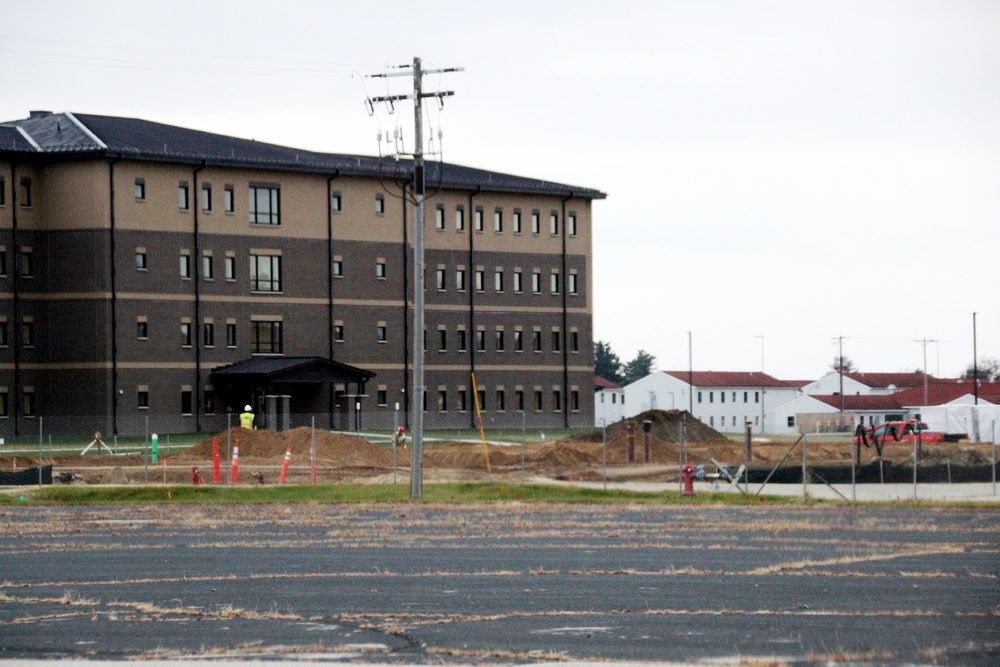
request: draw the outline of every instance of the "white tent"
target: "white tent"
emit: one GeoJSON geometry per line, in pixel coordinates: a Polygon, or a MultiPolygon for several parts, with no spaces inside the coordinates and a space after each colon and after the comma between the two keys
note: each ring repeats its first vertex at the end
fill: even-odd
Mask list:
{"type": "Polygon", "coordinates": [[[969,405],[950,405],[930,406],[913,409],[910,412],[919,412],[923,421],[926,422],[930,431],[942,432],[948,435],[961,435],[974,442],[990,442],[1000,445],[1000,405],[969,405]]]}

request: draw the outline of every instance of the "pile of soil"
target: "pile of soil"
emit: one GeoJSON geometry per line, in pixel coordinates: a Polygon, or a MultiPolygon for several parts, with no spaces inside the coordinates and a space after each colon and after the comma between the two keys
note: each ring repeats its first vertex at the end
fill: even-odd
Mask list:
{"type": "MultiPolygon", "coordinates": [[[[252,430],[236,427],[200,442],[184,452],[169,457],[173,462],[211,460],[213,453],[213,440],[217,440],[221,457],[226,458],[228,442],[238,443],[241,460],[281,460],[290,444],[293,460],[301,460],[301,456],[308,456],[312,445],[313,431],[308,427],[301,427],[283,432],[264,430],[252,430]]],[[[315,450],[317,460],[332,461],[342,467],[360,467],[389,468],[392,464],[391,452],[354,435],[315,430],[315,450]]]]}
{"type": "Polygon", "coordinates": [[[686,442],[707,442],[726,441],[727,437],[694,417],[686,411],[676,410],[648,410],[628,419],[612,424],[606,429],[609,441],[614,440],[627,434],[628,423],[632,422],[635,426],[635,430],[638,440],[642,435],[642,422],[647,421],[651,422],[651,436],[662,442],[680,443],[681,428],[680,423],[685,423],[686,442]]]}

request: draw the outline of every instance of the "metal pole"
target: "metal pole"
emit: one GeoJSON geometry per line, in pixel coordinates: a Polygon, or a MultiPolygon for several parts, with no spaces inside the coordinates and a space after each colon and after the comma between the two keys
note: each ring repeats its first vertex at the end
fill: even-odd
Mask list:
{"type": "Polygon", "coordinates": [[[991,468],[992,472],[992,495],[996,496],[996,453],[997,443],[996,424],[996,420],[994,420],[992,429],[993,433],[991,451],[992,464],[991,468]]]}
{"type": "Polygon", "coordinates": [[[39,448],[38,477],[38,486],[42,487],[42,479],[43,457],[42,451],[43,447],[43,425],[44,417],[39,416],[39,436],[38,440],[39,448]]]}
{"type": "Polygon", "coordinates": [[[393,428],[392,438],[393,460],[393,484],[397,484],[398,447],[399,441],[398,433],[399,425],[399,404],[397,401],[395,404],[393,428]]]}
{"type": "Polygon", "coordinates": [[[525,484],[525,464],[526,442],[526,412],[522,409],[522,430],[521,463],[521,484],[525,484]]]}
{"type": "MultiPolygon", "coordinates": [[[[231,466],[232,454],[232,424],[231,426],[232,412],[227,413],[227,460],[231,466]]],[[[225,484],[228,486],[231,482],[231,475],[227,475],[225,484]]]]}
{"type": "Polygon", "coordinates": [[[422,498],[422,452],[423,430],[424,354],[423,346],[424,312],[424,173],[422,113],[422,80],[421,59],[416,56],[413,60],[414,105],[415,115],[414,181],[416,204],[414,224],[414,259],[413,288],[414,292],[413,363],[413,384],[411,394],[412,417],[413,461],[411,467],[411,499],[416,500],[422,498]]]}
{"type": "Polygon", "coordinates": [[[606,421],[603,417],[602,421],[602,474],[604,485],[604,490],[607,491],[607,476],[606,472],[607,464],[607,449],[606,426],[606,421]]]}
{"type": "Polygon", "coordinates": [[[978,313],[974,312],[973,315],[973,367],[974,375],[973,373],[974,387],[974,404],[978,406],[979,392],[978,388],[979,384],[978,373],[977,348],[976,319],[978,313]]]}
{"type": "Polygon", "coordinates": [[[689,375],[688,373],[689,381],[689,412],[693,417],[693,395],[694,391],[693,378],[693,367],[692,344],[692,332],[688,330],[689,366],[689,375]]]}
{"type": "Polygon", "coordinates": [[[802,442],[802,468],[801,472],[802,476],[803,492],[803,501],[806,501],[808,497],[808,492],[807,485],[808,487],[807,466],[807,437],[805,433],[803,433],[802,442]]]}

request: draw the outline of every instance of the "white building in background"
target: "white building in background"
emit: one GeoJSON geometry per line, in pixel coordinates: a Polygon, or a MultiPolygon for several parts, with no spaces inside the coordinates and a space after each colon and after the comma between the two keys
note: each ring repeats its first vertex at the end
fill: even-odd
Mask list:
{"type": "Polygon", "coordinates": [[[783,428],[779,431],[768,411],[789,402],[801,394],[796,384],[782,381],[763,373],[755,372],[673,371],[657,371],[625,387],[625,417],[631,417],[651,409],[668,410],[690,410],[694,417],[721,432],[738,433],[743,432],[745,422],[751,422],[754,432],[788,432],[783,428]]]}
{"type": "Polygon", "coordinates": [[[595,426],[609,425],[625,418],[625,396],[623,388],[618,384],[598,376],[595,379],[595,395],[594,399],[595,411],[595,426]]]}
{"type": "MultiPolygon", "coordinates": [[[[846,372],[843,378],[843,392],[844,396],[867,395],[890,395],[913,387],[924,386],[924,374],[915,372],[897,373],[872,373],[846,372]]],[[[839,395],[841,383],[839,372],[832,371],[813,382],[809,383],[802,387],[803,393],[810,395],[839,395]]],[[[926,380],[931,384],[939,382],[938,378],[928,375],[926,380]]]]}

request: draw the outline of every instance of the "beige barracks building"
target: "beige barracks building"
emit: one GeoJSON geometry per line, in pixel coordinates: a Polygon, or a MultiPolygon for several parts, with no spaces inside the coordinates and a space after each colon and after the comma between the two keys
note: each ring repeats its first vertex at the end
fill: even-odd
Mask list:
{"type": "MultiPolygon", "coordinates": [[[[125,432],[142,417],[178,416],[190,431],[216,427],[219,416],[250,403],[263,410],[266,396],[287,395],[292,414],[392,415],[398,403],[405,412],[411,369],[413,207],[399,196],[412,178],[412,164],[358,156],[316,153],[134,119],[67,113],[32,112],[29,118],[0,123],[0,433],[29,431],[38,416],[107,415],[107,432],[125,432]]],[[[427,171],[426,240],[425,405],[429,426],[469,424],[474,404],[471,377],[474,372],[484,412],[525,413],[529,426],[593,425],[592,280],[591,202],[606,196],[599,191],[448,164],[430,163],[427,171]]]]}

